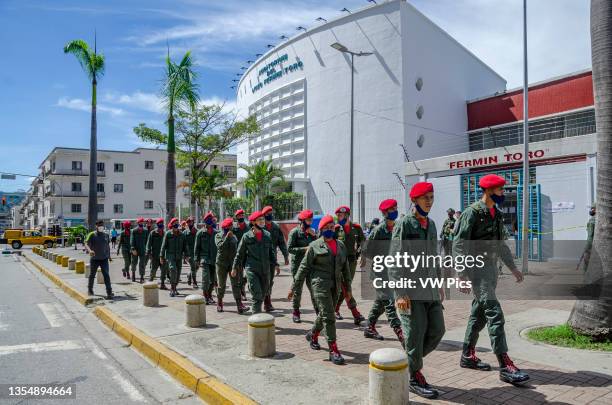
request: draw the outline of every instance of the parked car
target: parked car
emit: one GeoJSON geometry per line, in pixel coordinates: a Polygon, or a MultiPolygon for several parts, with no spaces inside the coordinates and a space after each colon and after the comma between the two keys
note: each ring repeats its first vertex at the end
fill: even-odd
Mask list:
{"type": "Polygon", "coordinates": [[[4,233],[3,239],[5,239],[7,244],[11,245],[13,249],[20,249],[24,245],[44,245],[48,248],[52,247],[58,240],[58,238],[53,236],[44,236],[39,230],[6,229],[4,233]]]}

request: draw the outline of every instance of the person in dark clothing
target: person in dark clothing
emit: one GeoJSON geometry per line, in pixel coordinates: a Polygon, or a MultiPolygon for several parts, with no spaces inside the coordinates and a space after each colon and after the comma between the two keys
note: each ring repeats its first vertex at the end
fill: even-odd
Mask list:
{"type": "Polygon", "coordinates": [[[87,251],[91,258],[90,261],[90,272],[88,282],[88,295],[93,296],[94,294],[93,287],[94,281],[98,267],[101,269],[104,279],[107,295],[107,299],[112,300],[113,296],[109,272],[109,261],[112,261],[110,250],[110,242],[108,234],[105,232],[103,219],[96,222],[96,231],[89,233],[86,239],[85,246],[87,251]]]}

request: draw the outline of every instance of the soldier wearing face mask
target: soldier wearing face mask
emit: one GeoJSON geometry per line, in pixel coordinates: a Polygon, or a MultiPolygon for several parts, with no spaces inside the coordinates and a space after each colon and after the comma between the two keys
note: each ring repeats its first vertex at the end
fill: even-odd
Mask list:
{"type": "Polygon", "coordinates": [[[110,242],[108,234],[105,231],[103,219],[96,222],[96,231],[89,233],[86,238],[85,243],[85,247],[91,258],[90,261],[90,269],[91,269],[88,281],[88,293],[90,296],[94,296],[93,286],[98,267],[100,268],[103,276],[107,294],[107,299],[111,300],[114,296],[112,290],[109,272],[109,261],[113,261],[110,254],[110,242]]]}
{"type": "Polygon", "coordinates": [[[185,236],[179,229],[179,223],[177,218],[173,218],[168,225],[170,229],[165,234],[162,243],[160,257],[160,261],[163,266],[167,263],[170,275],[170,279],[171,287],[170,296],[174,297],[178,295],[177,286],[180,279],[180,275],[183,261],[185,258],[190,259],[185,236]]]}
{"type": "MultiPolygon", "coordinates": [[[[238,245],[238,241],[232,230],[233,220],[230,216],[221,222],[221,232],[217,232],[215,236],[215,242],[217,250],[216,263],[215,261],[218,285],[217,290],[217,312],[224,312],[223,303],[228,275],[230,275],[234,259],[237,252],[238,245]]],[[[237,276],[234,277],[230,276],[230,283],[232,294],[236,303],[238,314],[244,313],[246,309],[242,303],[240,292],[240,278],[237,276]]]]}
{"type": "MultiPolygon", "coordinates": [[[[280,249],[283,256],[285,265],[289,265],[289,259],[287,247],[284,236],[278,224],[273,221],[273,208],[270,206],[266,206],[260,211],[264,215],[265,223],[265,229],[270,233],[272,240],[274,251],[276,256],[277,248],[280,249]]],[[[274,309],[271,303],[271,294],[275,273],[272,269],[270,276],[269,287],[269,292],[264,301],[264,307],[266,312],[274,311],[274,309]]],[[[276,275],[280,274],[280,268],[276,266],[276,275]]]]}
{"type": "MultiPolygon", "coordinates": [[[[239,244],[242,237],[249,229],[249,227],[246,221],[244,209],[239,209],[234,213],[234,218],[236,223],[232,230],[237,239],[239,244]]],[[[243,271],[242,276],[240,283],[241,297],[243,301],[246,300],[246,290],[247,282],[246,275],[243,271]]]]}
{"type": "MultiPolygon", "coordinates": [[[[150,235],[155,229],[154,225],[153,220],[152,218],[147,218],[145,221],[147,232],[147,242],[148,240],[148,235],[150,235]]],[[[145,274],[146,272],[146,268],[150,261],[150,257],[148,253],[146,253],[145,256],[144,262],[145,274]]],[[[145,244],[145,248],[146,250],[146,246],[145,244]]]]}
{"type": "Polygon", "coordinates": [[[131,237],[131,224],[129,220],[127,220],[122,223],[123,230],[119,236],[119,240],[117,246],[117,256],[121,252],[123,257],[124,263],[122,270],[123,276],[129,279],[131,263],[130,241],[131,237]]]}
{"type": "Polygon", "coordinates": [[[197,278],[197,271],[198,267],[195,258],[194,250],[197,231],[194,225],[194,217],[189,217],[186,221],[186,229],[183,231],[186,237],[189,253],[190,258],[188,263],[190,267],[190,270],[187,277],[188,281],[188,285],[193,285],[193,289],[198,289],[197,278]]]}
{"type": "Polygon", "coordinates": [[[212,294],[215,280],[215,261],[216,255],[215,234],[216,232],[213,227],[214,223],[213,218],[213,213],[209,211],[204,217],[205,227],[199,230],[196,235],[194,250],[196,258],[196,263],[202,267],[202,289],[207,305],[211,305],[215,304],[212,294]]]}
{"type": "Polygon", "coordinates": [[[161,268],[161,281],[160,290],[166,290],[165,280],[168,277],[167,264],[161,264],[160,259],[161,247],[163,239],[165,233],[164,228],[164,221],[161,217],[156,220],[156,229],[149,233],[146,247],[147,253],[151,261],[151,267],[149,281],[154,281],[158,267],[161,268]]]}
{"type": "Polygon", "coordinates": [[[145,221],[144,218],[137,218],[137,227],[132,230],[131,235],[130,244],[132,253],[131,272],[132,276],[131,280],[136,282],[135,276],[136,266],[138,265],[139,274],[140,276],[140,283],[144,283],[145,269],[146,247],[148,232],[144,225],[145,221]]]}

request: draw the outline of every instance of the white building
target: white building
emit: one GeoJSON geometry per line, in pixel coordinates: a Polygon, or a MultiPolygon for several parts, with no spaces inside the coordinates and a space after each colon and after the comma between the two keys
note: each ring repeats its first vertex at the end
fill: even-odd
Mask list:
{"type": "Polygon", "coordinates": [[[405,162],[466,151],[468,147],[466,100],[505,90],[504,79],[407,2],[395,0],[363,8],[303,31],[268,51],[246,70],[237,87],[237,105],[242,115],[255,114],[263,130],[259,136],[238,146],[238,163],[251,163],[268,158],[284,169],[294,191],[304,193],[306,206],[320,212],[332,212],[339,205],[349,203],[349,185],[351,109],[351,56],[332,47],[337,42],[354,52],[368,52],[372,55],[354,56],[354,187],[354,217],[363,222],[379,215],[377,208],[381,199],[396,198],[404,211],[408,208],[404,186],[405,162]],[[361,195],[361,184],[365,192],[361,195]]]}

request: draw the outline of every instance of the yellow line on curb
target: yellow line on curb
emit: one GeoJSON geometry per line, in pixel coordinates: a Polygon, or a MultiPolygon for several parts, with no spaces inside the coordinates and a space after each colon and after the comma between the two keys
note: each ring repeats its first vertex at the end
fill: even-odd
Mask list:
{"type": "Polygon", "coordinates": [[[407,368],[408,364],[407,363],[394,366],[386,366],[380,365],[373,363],[369,363],[369,367],[377,370],[388,371],[399,371],[407,368]]]}

